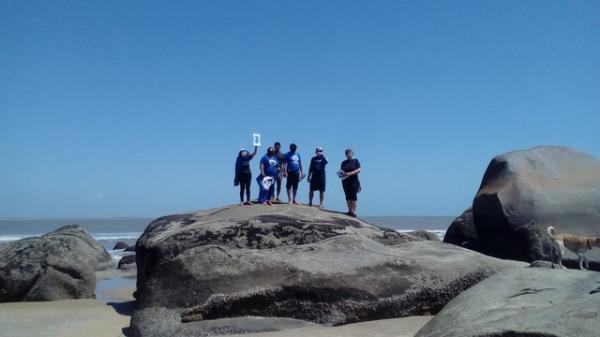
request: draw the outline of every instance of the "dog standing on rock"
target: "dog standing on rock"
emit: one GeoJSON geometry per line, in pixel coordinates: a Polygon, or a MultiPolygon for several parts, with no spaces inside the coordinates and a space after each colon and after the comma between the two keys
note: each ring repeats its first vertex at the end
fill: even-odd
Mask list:
{"type": "Polygon", "coordinates": [[[565,247],[577,255],[579,260],[579,268],[583,270],[585,269],[589,269],[589,260],[583,255],[594,247],[600,247],[600,237],[591,237],[579,236],[565,233],[563,234],[556,234],[554,226],[550,226],[546,229],[553,242],[551,246],[552,247],[551,254],[552,268],[554,268],[555,261],[553,256],[557,255],[558,259],[557,263],[561,268],[566,269],[562,264],[562,259],[565,251],[565,247]],[[583,263],[585,260],[586,267],[584,268],[583,263]]]}

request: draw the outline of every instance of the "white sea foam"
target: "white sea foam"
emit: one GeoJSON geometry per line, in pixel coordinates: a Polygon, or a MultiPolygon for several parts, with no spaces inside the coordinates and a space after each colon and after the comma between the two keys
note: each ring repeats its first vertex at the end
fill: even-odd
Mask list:
{"type": "MultiPolygon", "coordinates": [[[[141,236],[141,232],[115,232],[111,233],[91,233],[91,236],[96,240],[128,240],[137,239],[141,236]]],[[[30,237],[38,237],[44,234],[14,234],[0,235],[0,242],[7,242],[14,241],[30,237]]]]}
{"type": "MultiPolygon", "coordinates": [[[[443,241],[446,231],[447,230],[431,229],[425,229],[425,231],[433,233],[436,235],[443,241]]],[[[400,229],[395,231],[402,233],[406,233],[415,231],[417,230],[409,229],[400,229]]]]}
{"type": "Polygon", "coordinates": [[[8,235],[0,235],[0,242],[7,242],[14,241],[30,237],[34,237],[42,235],[40,234],[10,234],[8,235]]]}

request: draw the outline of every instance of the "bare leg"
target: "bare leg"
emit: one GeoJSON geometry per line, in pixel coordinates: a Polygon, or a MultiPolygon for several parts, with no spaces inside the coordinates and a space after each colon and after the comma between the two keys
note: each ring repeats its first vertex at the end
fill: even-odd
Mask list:
{"type": "Polygon", "coordinates": [[[309,193],[309,206],[312,206],[313,203],[314,191],[310,190],[309,193]]]}
{"type": "Polygon", "coordinates": [[[352,208],[351,203],[353,202],[349,200],[345,200],[347,201],[348,213],[349,214],[353,213],[352,212],[352,208]]]}
{"type": "Polygon", "coordinates": [[[292,191],[293,195],[293,203],[295,204],[299,204],[296,199],[297,199],[297,190],[298,192],[297,188],[294,188],[292,189],[293,193],[292,191]]]}
{"type": "Polygon", "coordinates": [[[287,189],[288,201],[289,204],[292,204],[293,200],[292,195],[292,189],[291,187],[287,189]]]}
{"type": "Polygon", "coordinates": [[[324,198],[324,192],[320,191],[320,192],[319,196],[320,200],[319,208],[323,208],[324,198]]]}

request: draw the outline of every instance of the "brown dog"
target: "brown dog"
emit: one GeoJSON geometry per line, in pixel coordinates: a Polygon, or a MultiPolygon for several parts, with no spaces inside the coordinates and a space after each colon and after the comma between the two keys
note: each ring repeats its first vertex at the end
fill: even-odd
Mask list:
{"type": "Polygon", "coordinates": [[[561,268],[566,269],[562,264],[562,259],[565,251],[565,247],[577,255],[579,259],[579,268],[583,270],[585,269],[589,269],[589,261],[583,254],[595,247],[600,247],[600,237],[590,237],[578,236],[566,233],[562,234],[556,234],[554,226],[549,226],[547,229],[548,234],[551,238],[553,242],[551,256],[552,264],[552,268],[554,268],[554,256],[557,255],[558,260],[558,264],[561,268]],[[583,267],[584,260],[586,264],[586,268],[583,267]],[[559,250],[555,250],[557,246],[559,250]]]}

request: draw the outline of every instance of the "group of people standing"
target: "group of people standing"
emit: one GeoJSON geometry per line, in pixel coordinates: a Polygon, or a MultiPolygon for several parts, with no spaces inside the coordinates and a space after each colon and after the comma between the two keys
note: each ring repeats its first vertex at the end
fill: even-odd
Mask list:
{"type": "MultiPolygon", "coordinates": [[[[323,208],[326,179],[325,169],[328,162],[323,153],[323,147],[317,147],[314,155],[311,159],[308,172],[304,171],[301,157],[297,150],[297,145],[293,143],[289,146],[289,152],[284,154],[281,150],[281,144],[277,141],[273,147],[269,147],[266,154],[260,160],[260,174],[257,178],[260,191],[258,199],[258,203],[270,205],[274,202],[280,202],[281,185],[284,178],[286,179],[286,187],[289,204],[300,204],[297,199],[299,183],[306,177],[309,184],[309,206],[313,205],[314,192],[319,191],[319,208],[323,208]]],[[[346,198],[348,209],[347,215],[356,216],[357,196],[361,189],[358,175],[361,171],[360,162],[353,157],[353,151],[348,148],[345,152],[346,159],[342,162],[338,174],[341,179],[346,198]]],[[[244,149],[240,150],[236,161],[234,185],[240,187],[240,206],[253,204],[250,200],[250,189],[252,177],[250,162],[256,156],[258,149],[255,145],[253,153],[244,149]]]]}

